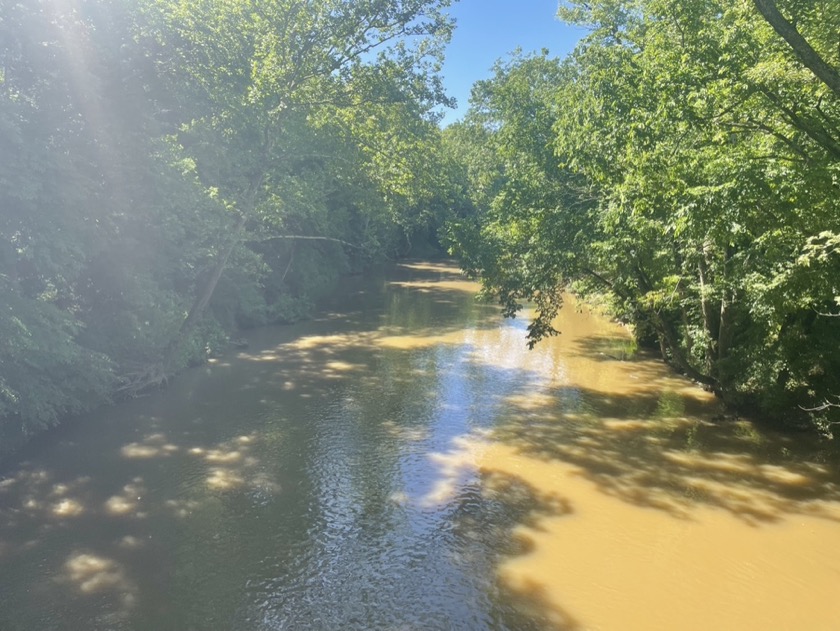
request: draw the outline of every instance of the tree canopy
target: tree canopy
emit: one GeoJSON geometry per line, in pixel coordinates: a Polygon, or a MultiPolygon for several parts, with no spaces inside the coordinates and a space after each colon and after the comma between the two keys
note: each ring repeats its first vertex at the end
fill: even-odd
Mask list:
{"type": "Polygon", "coordinates": [[[609,296],[616,316],[632,325],[640,340],[653,343],[674,367],[746,410],[795,422],[810,409],[811,419],[828,431],[834,420],[833,396],[840,391],[840,251],[836,248],[840,226],[840,101],[832,80],[840,65],[836,34],[840,28],[840,10],[836,2],[718,2],[711,0],[604,1],[563,3],[560,16],[590,28],[590,33],[566,60],[521,55],[497,66],[494,78],[475,87],[467,120],[446,134],[451,152],[472,157],[467,172],[474,211],[452,226],[453,248],[512,315],[526,302],[535,302],[539,314],[530,329],[531,343],[551,333],[560,287],[609,296]]]}
{"type": "Polygon", "coordinates": [[[442,159],[435,107],[448,104],[438,76],[442,52],[452,30],[445,0],[257,0],[221,2],[198,0],[86,0],[75,3],[1,1],[0,6],[0,275],[0,415],[6,437],[29,434],[120,393],[136,394],[222,347],[235,328],[300,319],[314,301],[330,291],[339,275],[425,240],[441,218],[434,210],[444,189],[424,166],[442,159]]]}

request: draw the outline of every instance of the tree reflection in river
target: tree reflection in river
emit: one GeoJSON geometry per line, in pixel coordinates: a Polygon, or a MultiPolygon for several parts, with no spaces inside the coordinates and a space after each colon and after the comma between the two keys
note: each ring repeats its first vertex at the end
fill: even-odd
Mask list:
{"type": "Polygon", "coordinates": [[[411,263],[380,278],[349,279],[343,295],[316,321],[251,333],[249,351],[183,375],[165,392],[84,418],[44,441],[0,480],[0,629],[243,629],[501,629],[566,631],[588,629],[829,628],[840,612],[834,600],[840,557],[828,543],[840,532],[840,491],[835,454],[819,445],[761,431],[746,422],[713,423],[718,407],[709,396],[646,358],[621,362],[627,338],[619,328],[581,312],[570,299],[558,325],[563,335],[527,351],[522,320],[502,322],[496,308],[473,301],[474,286],[445,265],[411,263]]]}

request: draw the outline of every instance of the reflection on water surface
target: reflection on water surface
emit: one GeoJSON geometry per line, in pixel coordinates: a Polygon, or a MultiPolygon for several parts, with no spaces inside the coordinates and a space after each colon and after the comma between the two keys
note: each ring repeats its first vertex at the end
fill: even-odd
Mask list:
{"type": "Polygon", "coordinates": [[[0,477],[0,629],[118,629],[183,630],[378,629],[644,630],[657,629],[833,629],[840,618],[840,549],[840,480],[836,452],[807,438],[772,435],[744,422],[712,422],[720,411],[711,397],[650,359],[628,360],[629,339],[622,329],[589,314],[569,300],[557,324],[563,334],[527,351],[524,320],[502,321],[496,308],[473,301],[475,287],[450,266],[419,262],[398,266],[379,278],[351,279],[329,310],[313,322],[253,332],[248,351],[183,375],[169,390],[92,415],[58,431],[0,477]]]}

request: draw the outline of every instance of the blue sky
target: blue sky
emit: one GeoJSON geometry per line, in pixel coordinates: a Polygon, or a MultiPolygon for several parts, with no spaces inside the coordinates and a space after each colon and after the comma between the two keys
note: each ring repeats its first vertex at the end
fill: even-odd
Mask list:
{"type": "Polygon", "coordinates": [[[456,0],[449,12],[457,21],[453,38],[447,50],[443,73],[447,93],[458,100],[458,110],[446,110],[442,126],[461,118],[467,110],[470,88],[475,81],[489,77],[491,68],[497,59],[506,57],[519,46],[526,53],[547,48],[552,56],[564,56],[572,50],[585,31],[565,24],[555,18],[558,0],[456,0]]]}

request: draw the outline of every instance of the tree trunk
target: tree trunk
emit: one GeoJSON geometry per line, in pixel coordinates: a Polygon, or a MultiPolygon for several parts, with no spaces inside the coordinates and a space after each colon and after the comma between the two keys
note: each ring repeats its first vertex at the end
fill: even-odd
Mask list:
{"type": "Polygon", "coordinates": [[[241,235],[247,218],[243,214],[234,226],[230,239],[218,255],[210,276],[196,297],[191,308],[183,322],[176,337],[170,344],[167,350],[164,362],[167,372],[171,372],[175,367],[175,363],[186,341],[201,318],[213,295],[231,254],[240,241],[241,235]]]}
{"type": "MultiPolygon", "coordinates": [[[[649,310],[651,321],[657,333],[664,362],[668,362],[669,353],[675,365],[688,377],[713,389],[717,389],[717,383],[714,378],[697,370],[690,362],[683,351],[679,334],[673,324],[657,310],[649,310]]],[[[636,279],[640,289],[645,293],[650,291],[651,284],[641,267],[636,265],[636,279]]]]}
{"type": "Polygon", "coordinates": [[[777,8],[775,0],[753,0],[754,4],[759,12],[772,27],[788,44],[802,63],[840,98],[840,73],[827,63],[811,46],[808,42],[798,31],[795,26],[786,19],[777,8]]]}
{"type": "Polygon", "coordinates": [[[732,325],[732,320],[733,312],[731,298],[726,294],[721,302],[720,313],[720,329],[718,339],[718,361],[724,359],[728,354],[728,350],[731,345],[733,332],[732,325]]]}
{"type": "Polygon", "coordinates": [[[244,203],[237,220],[229,235],[229,239],[218,254],[210,276],[198,292],[191,308],[182,324],[176,337],[168,346],[164,359],[164,366],[167,372],[171,372],[176,366],[176,361],[186,341],[201,318],[213,295],[231,254],[236,246],[241,242],[243,231],[249,215],[255,206],[256,195],[263,181],[264,173],[260,173],[251,180],[245,195],[244,203]]]}
{"type": "Polygon", "coordinates": [[[686,310],[684,306],[680,308],[682,323],[685,330],[684,336],[686,348],[686,355],[690,357],[692,355],[694,346],[694,339],[691,333],[691,324],[686,310]]]}
{"type": "Polygon", "coordinates": [[[724,260],[722,266],[721,292],[720,307],[718,317],[718,336],[716,342],[717,349],[716,362],[712,373],[721,385],[721,389],[725,389],[729,385],[730,375],[721,374],[721,363],[727,358],[734,334],[734,322],[735,312],[734,307],[736,296],[735,290],[730,285],[732,261],[734,255],[732,247],[726,246],[724,253],[724,260]]]}
{"type": "Polygon", "coordinates": [[[692,366],[682,351],[680,347],[678,334],[671,323],[667,319],[662,317],[659,313],[654,313],[655,322],[676,366],[682,370],[686,376],[696,381],[712,388],[717,388],[717,382],[713,377],[702,373],[692,366]]]}
{"type": "Polygon", "coordinates": [[[700,295],[701,309],[704,327],[706,331],[707,342],[705,350],[706,366],[706,370],[711,374],[713,369],[715,357],[715,347],[718,335],[718,329],[713,309],[708,296],[710,290],[709,288],[708,267],[706,259],[706,247],[705,245],[698,266],[698,271],[700,287],[700,295]]]}

